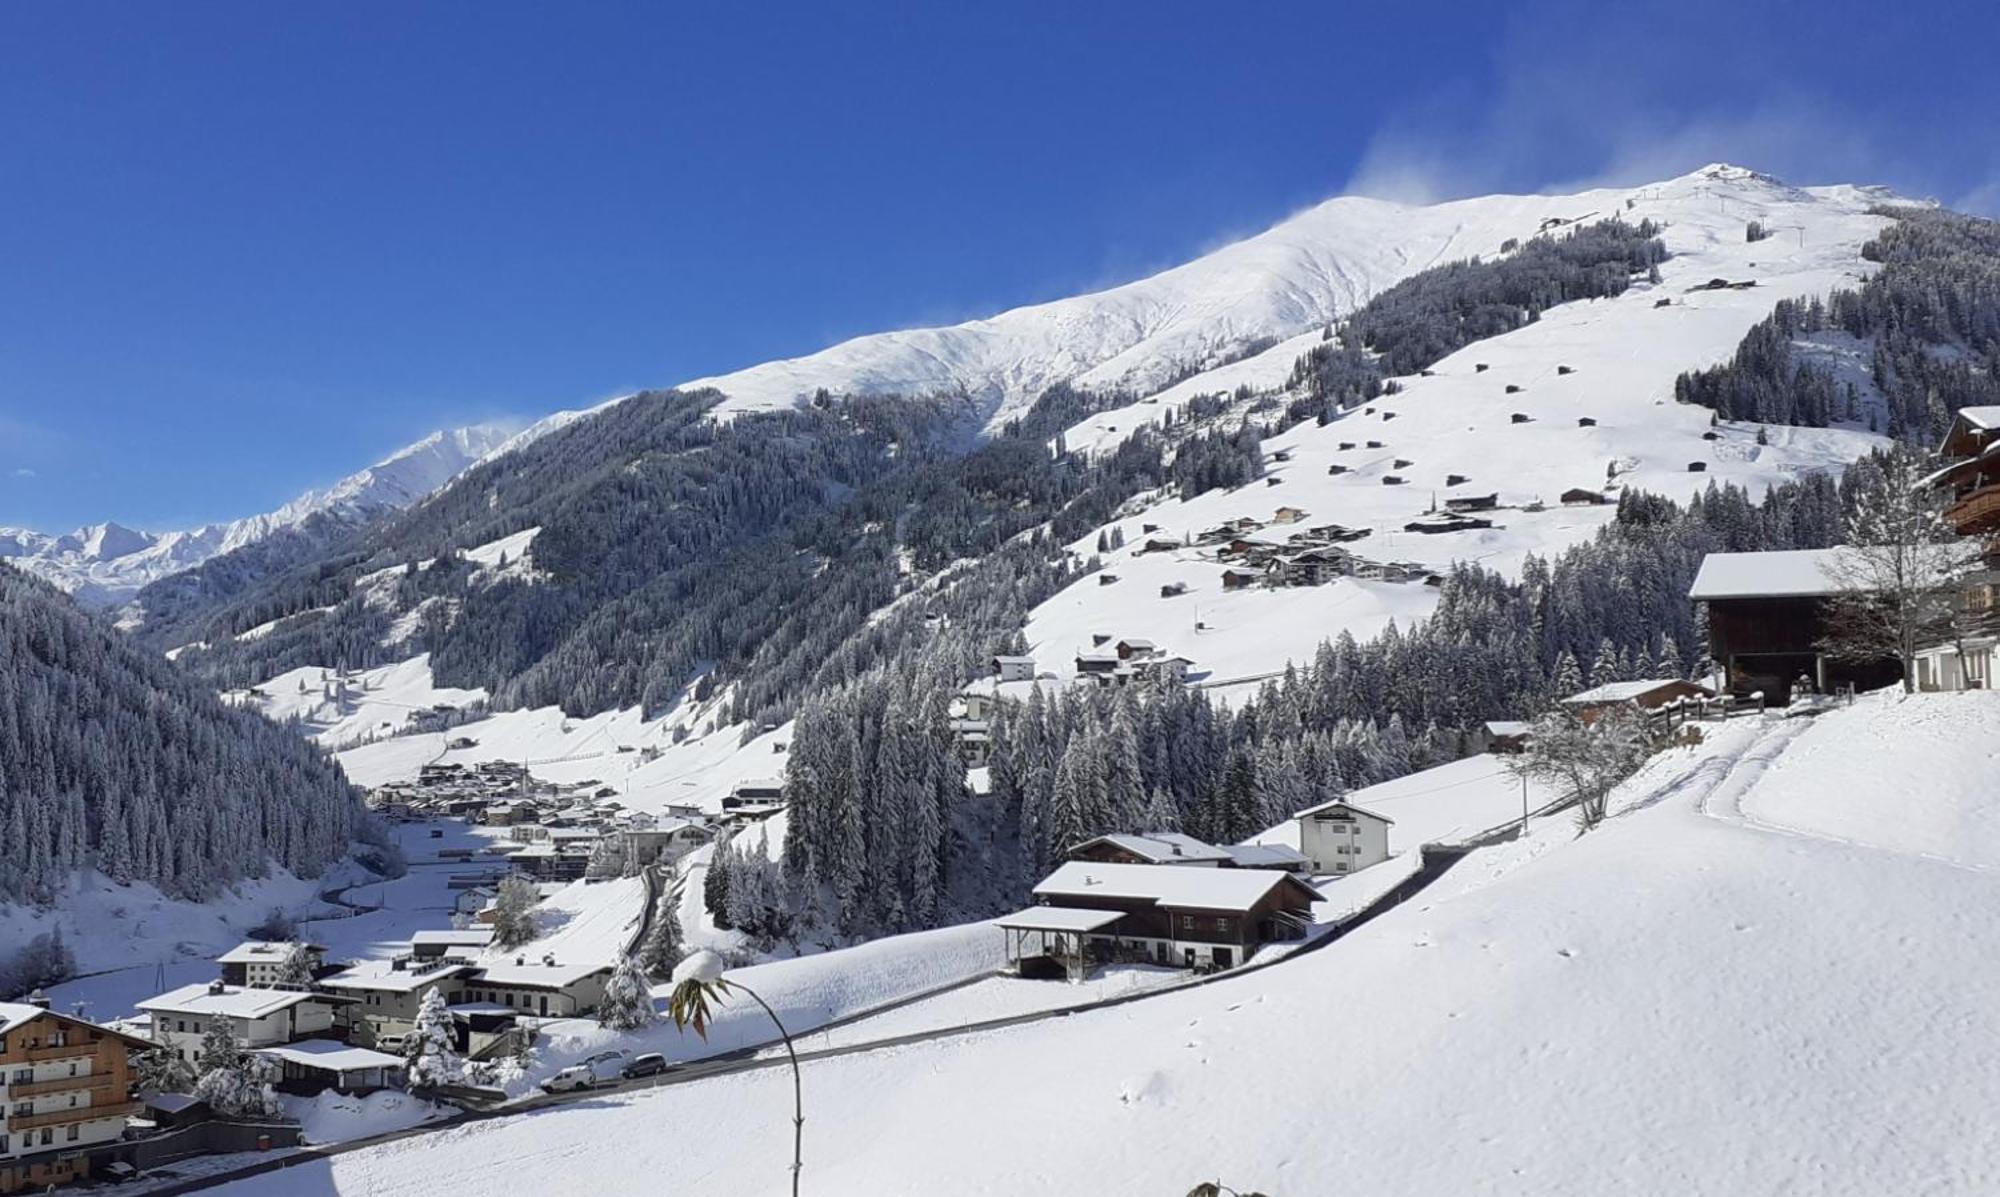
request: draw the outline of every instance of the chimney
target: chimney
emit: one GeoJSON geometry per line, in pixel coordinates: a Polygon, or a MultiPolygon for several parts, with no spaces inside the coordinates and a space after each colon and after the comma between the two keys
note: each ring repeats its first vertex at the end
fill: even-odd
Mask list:
{"type": "Polygon", "coordinates": [[[41,1010],[51,1010],[51,1000],[43,989],[37,987],[27,996],[27,1004],[41,1010]]]}
{"type": "MultiPolygon", "coordinates": [[[[208,989],[208,993],[213,996],[219,996],[226,993],[226,988],[225,984],[222,980],[218,979],[209,983],[208,989]]],[[[46,998],[43,998],[44,1004],[46,1003],[46,998]]]]}

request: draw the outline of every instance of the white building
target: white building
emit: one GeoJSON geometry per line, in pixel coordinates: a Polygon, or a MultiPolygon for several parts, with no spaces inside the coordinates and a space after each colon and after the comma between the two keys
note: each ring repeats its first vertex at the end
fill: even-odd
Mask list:
{"type": "Polygon", "coordinates": [[[1001,655],[993,658],[992,663],[996,677],[1002,682],[1031,680],[1034,675],[1034,660],[1032,656],[1010,655],[1001,655]]]}
{"type": "Polygon", "coordinates": [[[511,1008],[521,1015],[550,1018],[572,1017],[594,1011],[603,1001],[604,987],[612,971],[611,965],[558,961],[554,956],[531,957],[522,954],[509,961],[484,963],[462,982],[462,1001],[469,1003],[489,1003],[511,1008]]]}
{"type": "Polygon", "coordinates": [[[212,1026],[224,1024],[240,1048],[254,1048],[278,1045],[331,1032],[336,1023],[336,1008],[346,1003],[340,996],[304,990],[232,986],[220,981],[185,986],[140,1003],[137,1007],[151,1017],[152,1039],[191,1063],[199,1053],[203,1037],[212,1026]]]}
{"type": "Polygon", "coordinates": [[[630,828],[620,833],[627,862],[637,867],[663,862],[675,862],[711,840],[714,834],[704,821],[675,817],[656,820],[651,826],[630,828]]]}
{"type": "MultiPolygon", "coordinates": [[[[230,984],[255,988],[272,988],[284,983],[284,965],[295,944],[288,942],[247,941],[216,958],[222,968],[222,979],[230,984]]],[[[325,948],[319,944],[303,944],[314,970],[323,965],[325,948]]]]}
{"type": "Polygon", "coordinates": [[[1388,831],[1394,820],[1340,800],[1335,800],[1299,812],[1294,817],[1299,833],[1299,850],[1309,861],[1314,872],[1321,875],[1351,873],[1389,859],[1388,831]]]}

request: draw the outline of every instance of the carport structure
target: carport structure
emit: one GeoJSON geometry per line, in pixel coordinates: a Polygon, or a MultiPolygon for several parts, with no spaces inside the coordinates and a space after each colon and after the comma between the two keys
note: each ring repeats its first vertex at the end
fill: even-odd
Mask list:
{"type": "Polygon", "coordinates": [[[1124,912],[1055,906],[1032,906],[995,921],[1006,936],[1009,966],[1018,971],[1023,960],[1035,956],[1049,957],[1063,961],[1070,982],[1079,984],[1084,978],[1087,966],[1085,951],[1086,936],[1103,929],[1124,917],[1124,912]],[[1039,950],[1030,952],[1031,935],[1039,950]]]}

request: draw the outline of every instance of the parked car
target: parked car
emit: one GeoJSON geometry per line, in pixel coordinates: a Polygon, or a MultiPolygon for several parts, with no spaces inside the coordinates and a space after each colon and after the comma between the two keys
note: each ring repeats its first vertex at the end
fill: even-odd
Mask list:
{"type": "Polygon", "coordinates": [[[661,1074],[667,1071],[668,1066],[662,1054],[655,1053],[637,1055],[623,1066],[622,1075],[625,1079],[633,1079],[661,1074]]]}
{"type": "Polygon", "coordinates": [[[614,1082],[621,1078],[621,1067],[625,1052],[613,1050],[599,1053],[560,1071],[542,1083],[542,1088],[549,1092],[585,1090],[614,1082]]]}

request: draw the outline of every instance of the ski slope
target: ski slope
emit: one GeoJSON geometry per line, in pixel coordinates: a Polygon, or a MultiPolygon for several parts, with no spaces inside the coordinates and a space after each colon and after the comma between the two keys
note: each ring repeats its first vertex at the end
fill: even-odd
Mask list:
{"type": "MultiPolygon", "coordinates": [[[[1086,1192],[1179,1193],[1207,1178],[1272,1193],[1499,1194],[1987,1193],[2000,1186],[2000,1145],[1990,1118],[2000,1057],[2000,935],[1991,917],[2000,877],[1905,850],[1892,831],[1847,842],[1738,817],[1784,810],[1798,822],[1872,803],[1886,826],[1907,802],[1940,818],[1994,799],[1951,784],[1921,794],[1878,787],[1880,777],[1965,776],[1989,760],[1990,744],[1924,736],[1936,699],[1993,705],[1992,694],[1864,701],[1806,730],[1775,717],[1713,727],[1704,746],[1668,752],[1619,793],[1609,823],[1580,839],[1551,819],[1527,842],[1488,850],[1507,867],[1482,870],[1483,851],[1422,899],[1391,911],[1330,949],[1268,970],[1112,1010],[807,1064],[804,1187],[813,1194],[1086,1192]],[[1847,793],[1809,792],[1814,759],[1875,735],[1892,753],[1847,793]]],[[[443,1173],[470,1187],[500,1184],[611,1196],[672,1190],[744,1195],[781,1190],[790,1153],[790,1077],[769,1070],[600,1100],[383,1146],[229,1187],[232,1193],[418,1194],[443,1173]]]]}

